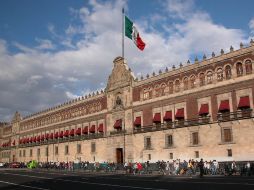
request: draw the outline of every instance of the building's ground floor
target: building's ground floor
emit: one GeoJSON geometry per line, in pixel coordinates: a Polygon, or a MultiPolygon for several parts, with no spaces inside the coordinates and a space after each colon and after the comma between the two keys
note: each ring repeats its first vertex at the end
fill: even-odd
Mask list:
{"type": "Polygon", "coordinates": [[[135,161],[144,162],[150,159],[150,162],[155,162],[159,160],[173,160],[177,159],[186,160],[192,159],[197,160],[201,158],[208,161],[212,160],[223,161],[239,161],[254,160],[254,118],[249,119],[210,124],[187,127],[150,130],[142,130],[136,133],[128,133],[124,135],[121,133],[101,138],[81,140],[65,140],[65,142],[44,143],[43,145],[31,145],[24,147],[15,146],[10,149],[1,150],[1,162],[11,162],[15,161],[22,162],[27,162],[31,160],[36,160],[40,162],[52,161],[55,162],[81,161],[98,162],[103,162],[105,161],[118,163],[126,161],[137,162],[135,161]]]}

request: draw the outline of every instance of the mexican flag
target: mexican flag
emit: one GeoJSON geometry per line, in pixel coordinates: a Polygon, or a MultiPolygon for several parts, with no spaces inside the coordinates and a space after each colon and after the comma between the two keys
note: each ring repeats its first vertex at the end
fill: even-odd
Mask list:
{"type": "Polygon", "coordinates": [[[126,15],[125,18],[125,36],[131,39],[141,51],[143,51],[145,47],[145,43],[142,40],[137,29],[136,28],[133,24],[133,23],[126,15]]]}

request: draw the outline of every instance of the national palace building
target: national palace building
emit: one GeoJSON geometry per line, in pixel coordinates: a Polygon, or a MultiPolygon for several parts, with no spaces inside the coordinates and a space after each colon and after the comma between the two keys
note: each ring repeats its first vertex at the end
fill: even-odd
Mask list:
{"type": "Polygon", "coordinates": [[[196,58],[194,63],[188,62],[184,65],[174,66],[170,69],[139,78],[134,77],[125,60],[121,57],[117,57],[113,62],[113,68],[108,80],[105,90],[87,95],[23,118],[17,111],[10,123],[1,123],[0,132],[0,162],[27,162],[31,160],[36,160],[40,162],[53,161],[75,161],[104,162],[104,161],[121,163],[125,161],[142,162],[149,160],[154,163],[159,160],[192,159],[198,159],[224,161],[239,161],[254,160],[254,116],[253,111],[254,89],[254,43],[251,39],[250,45],[246,47],[241,44],[239,50],[234,50],[232,46],[228,52],[221,51],[218,56],[213,53],[210,58],[203,57],[202,62],[196,58]]]}

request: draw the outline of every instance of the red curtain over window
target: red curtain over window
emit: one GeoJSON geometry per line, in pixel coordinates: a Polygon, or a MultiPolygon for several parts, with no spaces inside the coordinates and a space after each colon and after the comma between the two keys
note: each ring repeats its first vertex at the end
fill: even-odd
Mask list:
{"type": "Polygon", "coordinates": [[[229,100],[222,100],[219,107],[219,111],[229,111],[230,109],[229,104],[229,100]]]}
{"type": "Polygon", "coordinates": [[[54,135],[54,137],[56,140],[59,136],[57,131],[54,135]]]}
{"type": "Polygon", "coordinates": [[[81,128],[78,128],[76,131],[76,135],[81,135],[81,128]]]}
{"type": "Polygon", "coordinates": [[[175,117],[178,119],[184,119],[184,108],[180,108],[182,109],[177,109],[177,111],[175,117]]]}
{"type": "Polygon", "coordinates": [[[92,125],[89,129],[90,134],[91,133],[95,133],[95,125],[92,125]]]}
{"type": "Polygon", "coordinates": [[[245,97],[240,97],[239,104],[238,103],[238,108],[250,108],[250,101],[249,96],[243,96],[245,97]]]}
{"type": "Polygon", "coordinates": [[[69,130],[66,130],[64,134],[65,137],[68,137],[69,135],[69,130]]]}
{"type": "Polygon", "coordinates": [[[41,135],[41,141],[44,141],[44,137],[45,139],[44,135],[45,134],[41,135]]]}
{"type": "Polygon", "coordinates": [[[74,136],[74,129],[71,129],[70,134],[72,136],[74,136]]]}
{"type": "Polygon", "coordinates": [[[33,141],[33,137],[30,137],[30,138],[29,142],[32,143],[33,141]]]}
{"type": "Polygon", "coordinates": [[[63,131],[61,131],[59,137],[62,138],[63,138],[63,135],[64,137],[63,131]]]}
{"type": "Polygon", "coordinates": [[[200,110],[199,111],[199,115],[202,115],[210,113],[209,112],[209,105],[207,104],[201,104],[200,110]]]}
{"type": "Polygon", "coordinates": [[[55,134],[51,133],[49,138],[52,139],[54,138],[54,135],[55,134]]]}
{"type": "Polygon", "coordinates": [[[14,147],[16,143],[15,141],[15,139],[12,144],[14,147]]]}
{"type": "Polygon", "coordinates": [[[99,124],[99,126],[97,130],[99,131],[97,132],[103,132],[104,131],[103,128],[103,123],[99,124]]]}
{"type": "Polygon", "coordinates": [[[33,142],[36,142],[36,136],[33,137],[33,142]]]}
{"type": "Polygon", "coordinates": [[[41,137],[39,136],[38,135],[36,139],[38,143],[39,142],[41,141],[41,137]]]}
{"type": "Polygon", "coordinates": [[[166,112],[163,119],[165,121],[172,121],[172,111],[166,111],[166,112]]]}
{"type": "Polygon", "coordinates": [[[85,128],[84,126],[82,133],[84,134],[88,134],[88,126],[86,126],[85,128]]]}
{"type": "Polygon", "coordinates": [[[48,140],[49,138],[49,134],[48,132],[45,136],[45,139],[48,140]]]}
{"type": "Polygon", "coordinates": [[[134,125],[137,126],[141,126],[141,117],[139,116],[138,118],[137,116],[134,122],[134,125]]]}
{"type": "Polygon", "coordinates": [[[122,126],[122,119],[118,119],[120,120],[116,120],[114,126],[114,128],[121,128],[122,126]]]}
{"type": "Polygon", "coordinates": [[[161,114],[159,113],[155,113],[154,115],[153,122],[156,123],[161,123],[161,114]]]}

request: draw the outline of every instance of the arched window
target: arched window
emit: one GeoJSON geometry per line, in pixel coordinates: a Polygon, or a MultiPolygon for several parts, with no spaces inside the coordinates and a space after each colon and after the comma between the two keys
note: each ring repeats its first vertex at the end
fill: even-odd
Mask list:
{"type": "Polygon", "coordinates": [[[164,84],[161,84],[161,95],[164,96],[165,94],[166,84],[162,83],[164,84]]]}
{"type": "Polygon", "coordinates": [[[175,83],[175,92],[179,92],[180,90],[180,80],[176,80],[175,83]]]}
{"type": "Polygon", "coordinates": [[[188,88],[188,78],[186,76],[184,79],[184,90],[187,90],[188,88]]]}
{"type": "Polygon", "coordinates": [[[252,72],[252,64],[250,60],[248,60],[246,61],[245,62],[246,74],[251,74],[252,72]]]}
{"type": "Polygon", "coordinates": [[[155,91],[155,97],[157,97],[161,96],[161,89],[159,85],[156,85],[154,89],[155,91]]]}
{"type": "Polygon", "coordinates": [[[238,62],[236,65],[236,69],[237,77],[244,75],[243,74],[243,68],[242,63],[238,62]]]}
{"type": "Polygon", "coordinates": [[[196,78],[193,74],[190,79],[190,86],[191,88],[195,88],[195,84],[196,82],[195,83],[196,78]]]}
{"type": "Polygon", "coordinates": [[[149,90],[148,89],[144,89],[143,94],[143,98],[144,100],[149,99],[149,90]]]}
{"type": "Polygon", "coordinates": [[[217,71],[217,79],[218,81],[222,81],[223,79],[223,72],[222,68],[218,68],[217,71]]]}
{"type": "Polygon", "coordinates": [[[208,71],[207,74],[207,84],[211,84],[213,80],[213,75],[212,71],[208,71]]]}
{"type": "Polygon", "coordinates": [[[204,86],[205,84],[205,74],[203,73],[201,73],[199,74],[200,86],[204,86]]]}
{"type": "Polygon", "coordinates": [[[169,94],[172,94],[173,92],[173,82],[169,82],[169,94]]]}
{"type": "Polygon", "coordinates": [[[232,74],[231,71],[231,66],[229,65],[228,64],[225,68],[225,73],[226,79],[231,79],[232,74]]]}

